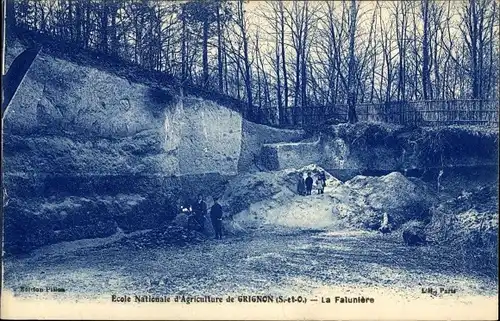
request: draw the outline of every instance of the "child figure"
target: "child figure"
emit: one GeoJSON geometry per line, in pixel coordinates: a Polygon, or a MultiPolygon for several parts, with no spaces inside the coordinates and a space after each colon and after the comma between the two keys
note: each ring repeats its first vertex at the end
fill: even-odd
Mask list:
{"type": "Polygon", "coordinates": [[[321,176],[319,176],[316,182],[317,190],[318,190],[318,194],[324,194],[324,190],[325,182],[321,176]]]}

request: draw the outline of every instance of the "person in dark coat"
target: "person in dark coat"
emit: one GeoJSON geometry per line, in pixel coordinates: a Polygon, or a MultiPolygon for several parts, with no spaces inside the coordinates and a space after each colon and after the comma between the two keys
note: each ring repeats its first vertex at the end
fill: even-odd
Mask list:
{"type": "Polygon", "coordinates": [[[311,195],[311,193],[313,185],[313,177],[312,179],[310,171],[307,175],[307,178],[305,179],[306,191],[306,195],[311,195]]]}
{"type": "Polygon", "coordinates": [[[324,171],[321,171],[319,175],[319,176],[323,182],[323,187],[326,186],[326,175],[324,171]]]}
{"type": "Polygon", "coordinates": [[[215,197],[213,206],[211,208],[210,214],[211,220],[215,234],[215,239],[222,239],[222,213],[223,215],[222,206],[218,203],[218,199],[219,198],[215,197]]]}
{"type": "Polygon", "coordinates": [[[200,228],[201,231],[204,231],[204,227],[205,217],[207,213],[207,206],[203,199],[203,197],[200,193],[198,196],[198,200],[197,201],[192,208],[195,219],[200,228]]]}
{"type": "Polygon", "coordinates": [[[300,195],[305,195],[306,192],[305,181],[302,173],[300,173],[298,178],[297,189],[297,193],[300,195]]]}

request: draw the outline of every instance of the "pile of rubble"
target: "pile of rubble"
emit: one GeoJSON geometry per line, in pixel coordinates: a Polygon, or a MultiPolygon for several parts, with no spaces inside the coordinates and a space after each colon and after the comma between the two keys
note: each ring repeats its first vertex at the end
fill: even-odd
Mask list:
{"type": "Polygon", "coordinates": [[[142,249],[147,248],[154,248],[170,246],[181,246],[194,243],[200,243],[207,239],[207,236],[197,231],[187,229],[177,226],[170,225],[164,228],[155,229],[131,236],[125,237],[115,243],[114,245],[130,248],[142,249]]]}
{"type": "Polygon", "coordinates": [[[315,179],[319,173],[324,171],[321,167],[312,164],[302,168],[242,175],[231,181],[222,198],[222,204],[231,224],[243,229],[247,227],[254,228],[266,225],[271,225],[304,228],[347,228],[378,229],[381,225],[384,216],[388,217],[390,225],[396,229],[406,222],[413,220],[423,220],[429,217],[429,209],[432,203],[432,194],[427,191],[419,184],[397,172],[378,177],[357,176],[344,183],[325,172],[327,180],[324,194],[320,195],[313,188],[313,195],[307,196],[298,195],[296,188],[299,176],[308,173],[315,179]]]}
{"type": "Polygon", "coordinates": [[[461,195],[437,206],[432,209],[432,218],[430,223],[427,228],[427,233],[432,240],[438,243],[456,245],[460,244],[464,247],[480,247],[483,249],[490,248],[490,252],[495,252],[498,245],[498,190],[496,186],[482,186],[469,191],[463,191],[461,195]]]}

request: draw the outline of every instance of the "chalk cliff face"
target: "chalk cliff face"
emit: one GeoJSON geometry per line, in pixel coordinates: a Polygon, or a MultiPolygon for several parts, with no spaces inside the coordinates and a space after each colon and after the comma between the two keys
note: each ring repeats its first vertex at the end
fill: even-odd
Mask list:
{"type": "MultiPolygon", "coordinates": [[[[300,140],[304,136],[302,131],[272,129],[243,120],[239,113],[210,101],[184,95],[168,87],[153,87],[121,78],[109,72],[80,65],[48,55],[42,51],[36,58],[11,101],[4,118],[3,129],[3,157],[4,186],[11,201],[6,208],[6,247],[12,244],[18,250],[63,240],[108,235],[115,232],[117,227],[130,230],[154,226],[171,218],[180,199],[190,198],[201,192],[208,196],[221,193],[229,177],[254,168],[254,160],[263,143],[300,140]],[[42,241],[22,237],[30,233],[26,226],[46,234],[42,241]],[[79,227],[79,232],[67,232],[79,227]]],[[[18,51],[10,52],[8,62],[20,51],[16,45],[12,47],[18,51]]]]}
{"type": "Polygon", "coordinates": [[[301,139],[302,131],[276,130],[244,121],[239,113],[209,101],[193,97],[185,97],[169,88],[154,88],[127,80],[97,69],[82,66],[41,53],[35,60],[7,110],[4,121],[5,150],[8,155],[5,163],[7,173],[82,173],[98,175],[123,174],[146,174],[183,175],[213,173],[232,175],[237,174],[238,168],[249,169],[251,161],[240,157],[251,158],[259,151],[261,143],[301,139]]]}
{"type": "MultiPolygon", "coordinates": [[[[5,118],[5,137],[10,142],[40,154],[38,159],[15,153],[6,162],[8,172],[69,173],[105,174],[161,173],[168,175],[196,174],[213,172],[231,175],[236,173],[241,145],[242,118],[238,113],[210,102],[190,97],[180,97],[166,88],[154,88],[131,82],[108,73],[78,65],[42,54],[36,59],[10,105],[5,118]],[[16,140],[16,136],[23,136],[22,140],[16,140]]],[[[14,146],[6,145],[6,151],[15,151],[14,146]]]]}

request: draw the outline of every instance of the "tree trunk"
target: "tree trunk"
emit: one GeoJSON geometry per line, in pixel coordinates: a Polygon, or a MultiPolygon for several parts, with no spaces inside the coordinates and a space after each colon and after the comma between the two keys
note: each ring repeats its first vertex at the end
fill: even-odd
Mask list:
{"type": "Polygon", "coordinates": [[[238,23],[240,28],[242,41],[243,45],[243,54],[244,76],[245,87],[246,93],[248,106],[247,107],[247,114],[250,120],[254,120],[255,118],[253,107],[252,86],[250,65],[248,47],[248,39],[246,27],[245,11],[243,7],[243,0],[239,0],[238,3],[238,23]]]}
{"type": "Polygon", "coordinates": [[[223,50],[223,54],[224,72],[224,83],[225,93],[227,93],[229,91],[228,86],[228,65],[227,61],[228,59],[226,49],[226,44],[224,44],[223,50]]]}
{"type": "Polygon", "coordinates": [[[218,46],[217,50],[218,68],[218,91],[222,93],[224,92],[223,75],[223,64],[222,53],[223,47],[221,20],[220,9],[220,5],[217,5],[217,36],[218,46]]]}
{"type": "Polygon", "coordinates": [[[478,20],[476,6],[476,0],[471,0],[470,2],[471,10],[470,8],[471,13],[470,13],[472,21],[471,39],[472,73],[472,79],[473,77],[472,86],[472,99],[479,99],[479,79],[478,62],[478,52],[477,48],[478,44],[478,33],[477,22],[478,20]]]}
{"type": "Polygon", "coordinates": [[[276,51],[275,49],[276,57],[276,78],[277,76],[276,85],[277,94],[278,114],[278,123],[281,125],[285,123],[285,122],[282,97],[281,84],[281,75],[280,71],[281,67],[280,60],[281,53],[279,47],[280,41],[279,43],[278,29],[278,25],[277,20],[275,25],[276,35],[276,51]]]}
{"type": "Polygon", "coordinates": [[[281,1],[279,2],[280,10],[280,20],[281,42],[281,48],[282,60],[283,72],[284,100],[284,109],[288,111],[288,78],[286,64],[285,41],[285,18],[284,13],[283,2],[281,1]]]}
{"type": "Polygon", "coordinates": [[[245,76],[245,84],[247,97],[248,107],[248,115],[251,120],[254,119],[253,102],[252,92],[251,79],[250,65],[249,61],[248,48],[248,39],[246,39],[246,35],[244,35],[243,46],[244,54],[245,76]]]}
{"type": "MultiPolygon", "coordinates": [[[[241,96],[240,87],[241,87],[240,80],[240,74],[241,66],[240,59],[236,59],[237,63],[236,74],[237,99],[240,100],[241,100],[241,96]]],[[[241,110],[242,115],[246,115],[245,110],[241,110]]],[[[240,47],[238,50],[238,54],[240,51],[240,47]]]]}
{"type": "Polygon", "coordinates": [[[207,19],[205,19],[203,23],[203,37],[202,52],[203,78],[203,82],[202,86],[207,88],[208,84],[209,77],[208,66],[208,34],[209,24],[207,19]]]}
{"type": "Polygon", "coordinates": [[[423,99],[426,100],[430,99],[429,92],[430,79],[429,58],[429,28],[430,30],[429,21],[429,11],[428,7],[429,3],[429,0],[423,0],[422,3],[423,28],[423,36],[422,45],[423,55],[422,66],[423,67],[422,74],[422,81],[423,99]]]}
{"type": "Polygon", "coordinates": [[[75,19],[74,34],[75,32],[74,38],[76,42],[78,45],[82,45],[82,6],[80,2],[77,2],[75,8],[75,19]]]}
{"type": "Polygon", "coordinates": [[[396,34],[398,37],[398,42],[397,40],[399,55],[398,81],[398,100],[403,102],[406,98],[405,94],[406,90],[406,78],[405,80],[406,70],[405,66],[406,60],[406,46],[407,24],[407,18],[406,3],[400,2],[396,4],[397,6],[401,5],[401,21],[399,21],[399,16],[398,12],[396,12],[397,18],[396,16],[397,29],[398,29],[396,34]],[[399,27],[399,22],[401,24],[399,27]]]}
{"type": "Polygon", "coordinates": [[[103,7],[101,13],[101,25],[100,29],[101,37],[101,49],[106,55],[108,52],[108,25],[109,9],[109,5],[106,1],[102,3],[103,7]]]}
{"type": "Polygon", "coordinates": [[[356,99],[355,76],[355,64],[354,47],[356,24],[357,13],[356,4],[356,0],[351,0],[350,15],[349,38],[349,51],[348,74],[348,119],[349,123],[356,123],[358,120],[356,112],[356,104],[355,97],[356,99]]]}
{"type": "Polygon", "coordinates": [[[117,30],[116,21],[117,9],[116,4],[112,3],[113,7],[110,14],[111,16],[111,30],[110,28],[111,36],[111,53],[115,55],[118,55],[119,51],[119,43],[117,37],[117,30]]]}
{"type": "Polygon", "coordinates": [[[187,77],[187,52],[186,43],[187,39],[186,24],[186,19],[183,13],[181,19],[182,23],[182,27],[181,48],[181,77],[182,85],[184,85],[186,81],[187,77]]]}
{"type": "Polygon", "coordinates": [[[301,65],[301,51],[302,51],[300,47],[296,47],[295,71],[295,80],[294,101],[294,109],[298,109],[300,105],[299,101],[300,91],[300,85],[301,65]]]}
{"type": "Polygon", "coordinates": [[[84,47],[87,48],[89,47],[90,43],[90,21],[91,11],[89,7],[90,5],[87,1],[85,8],[85,18],[83,22],[84,26],[83,38],[84,40],[84,47]]]}
{"type": "MultiPolygon", "coordinates": [[[[308,25],[308,21],[306,20],[304,23],[304,27],[302,47],[301,62],[301,112],[302,110],[301,117],[301,121],[304,121],[303,117],[305,109],[307,108],[307,59],[306,55],[307,49],[308,25]]],[[[308,19],[309,12],[308,11],[308,3],[304,1],[304,6],[305,14],[303,18],[308,19]]]]}

